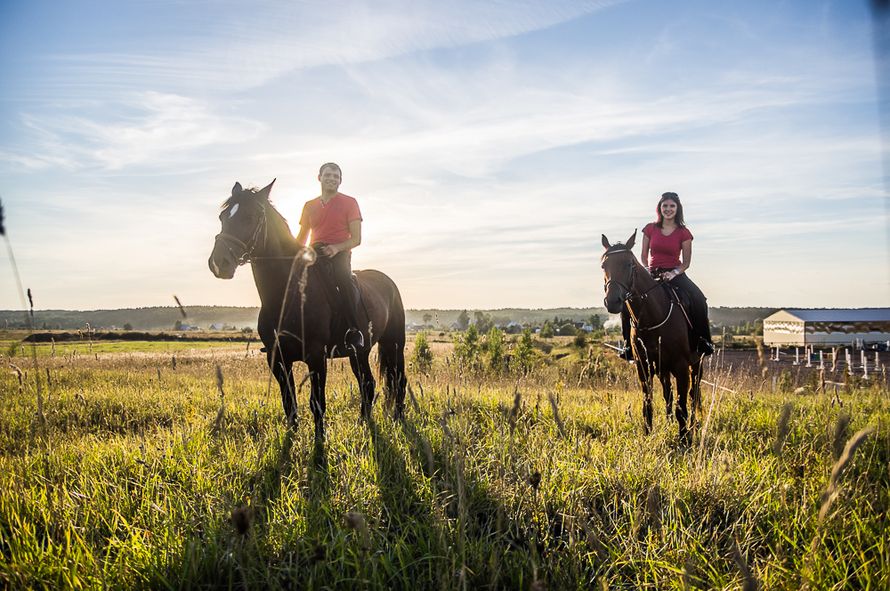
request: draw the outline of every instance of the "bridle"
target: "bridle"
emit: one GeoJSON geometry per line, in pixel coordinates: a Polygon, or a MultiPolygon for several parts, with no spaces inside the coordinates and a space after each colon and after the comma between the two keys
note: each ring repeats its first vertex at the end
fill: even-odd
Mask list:
{"type": "MultiPolygon", "coordinates": [[[[640,293],[635,293],[633,289],[636,282],[637,265],[632,257],[628,266],[630,269],[630,275],[629,286],[622,282],[610,277],[607,281],[604,288],[607,294],[612,284],[619,286],[625,291],[622,300],[628,311],[632,325],[640,332],[650,331],[659,328],[667,323],[674,309],[674,298],[670,298],[670,305],[666,316],[660,323],[647,327],[640,327],[637,315],[633,309],[633,305],[638,302],[642,302],[648,299],[650,292],[661,285],[658,281],[651,287],[640,293]]],[[[624,253],[633,253],[627,248],[607,251],[601,259],[604,263],[610,255],[624,253]]]]}
{"type": "Polygon", "coordinates": [[[226,249],[239,266],[240,266],[252,261],[255,249],[261,244],[265,246],[268,233],[266,211],[264,207],[260,206],[262,213],[260,221],[257,225],[251,238],[246,242],[243,241],[231,234],[224,232],[219,233],[215,238],[215,242],[221,242],[226,249]],[[241,255],[237,255],[232,246],[242,249],[241,255]]]}

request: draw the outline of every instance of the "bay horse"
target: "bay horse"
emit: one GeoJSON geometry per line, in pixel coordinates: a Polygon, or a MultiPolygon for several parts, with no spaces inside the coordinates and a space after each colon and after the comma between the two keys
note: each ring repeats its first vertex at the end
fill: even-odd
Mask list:
{"type": "Polygon", "coordinates": [[[687,444],[691,442],[691,430],[695,427],[697,411],[701,410],[702,357],[692,344],[687,317],[673,290],[667,283],[655,279],[639,262],[632,251],[636,236],[636,230],[625,243],[610,244],[606,236],[602,234],[602,244],[605,250],[601,260],[605,283],[604,305],[610,313],[620,313],[625,306],[631,319],[631,345],[643,394],[643,416],[647,435],[652,429],[652,415],[653,377],[657,376],[661,384],[666,405],[666,415],[670,418],[673,403],[671,376],[676,380],[677,400],[675,415],[679,428],[680,440],[687,444]],[[687,396],[692,397],[692,414],[690,418],[687,408],[687,396]]]}
{"type": "Polygon", "coordinates": [[[268,364],[280,387],[284,413],[290,425],[295,428],[297,412],[293,371],[293,362],[302,361],[307,365],[310,378],[310,408],[314,419],[316,441],[324,441],[325,389],[328,357],[348,357],[359,387],[362,418],[370,419],[376,384],[369,362],[370,348],[377,343],[380,375],[384,382],[387,401],[393,403],[395,416],[399,418],[403,415],[406,386],[404,353],[405,339],[405,312],[398,288],[388,276],[376,270],[360,270],[355,272],[361,303],[357,315],[365,343],[362,348],[348,349],[342,344],[345,327],[330,273],[330,265],[311,248],[298,245],[285,219],[268,200],[274,180],[262,189],[244,189],[236,182],[219,215],[221,228],[208,261],[211,272],[218,278],[231,279],[239,265],[250,263],[261,302],[257,330],[265,350],[268,364]]]}

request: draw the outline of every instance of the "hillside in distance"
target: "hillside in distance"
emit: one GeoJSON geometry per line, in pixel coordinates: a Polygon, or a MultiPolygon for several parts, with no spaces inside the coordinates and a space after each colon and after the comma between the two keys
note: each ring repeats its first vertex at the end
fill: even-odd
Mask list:
{"type": "MultiPolygon", "coordinates": [[[[91,329],[129,329],[146,331],[171,330],[177,322],[206,329],[212,325],[239,328],[256,327],[258,308],[226,306],[189,306],[184,317],[178,307],[153,307],[87,311],[71,310],[35,310],[32,322],[34,330],[68,330],[85,329],[88,324],[91,329]]],[[[602,307],[580,308],[533,309],[511,308],[484,310],[467,309],[470,320],[479,312],[501,325],[511,322],[534,326],[555,318],[583,323],[596,314],[603,323],[611,316],[602,307]]],[[[715,307],[710,310],[710,322],[716,327],[752,324],[773,313],[777,309],[759,307],[741,308],[715,307]]],[[[419,309],[406,311],[409,326],[428,326],[445,329],[455,324],[463,309],[419,309]]],[[[27,328],[26,312],[19,310],[0,310],[0,328],[27,328]]]]}

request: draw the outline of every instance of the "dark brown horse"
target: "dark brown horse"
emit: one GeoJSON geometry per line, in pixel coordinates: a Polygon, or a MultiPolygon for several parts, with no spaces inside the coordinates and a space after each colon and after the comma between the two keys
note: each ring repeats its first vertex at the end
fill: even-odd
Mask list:
{"type": "Polygon", "coordinates": [[[344,330],[337,295],[330,277],[329,263],[310,248],[303,248],[297,244],[285,220],[268,199],[274,181],[261,190],[243,189],[237,182],[219,217],[222,225],[208,262],[212,272],[218,278],[231,279],[239,265],[250,262],[261,303],[257,331],[265,347],[268,364],[280,387],[285,415],[292,426],[296,424],[296,406],[293,363],[302,360],[308,367],[311,381],[310,402],[317,440],[324,440],[325,387],[328,357],[348,357],[359,385],[362,418],[370,418],[376,383],[369,364],[370,348],[377,343],[380,368],[388,401],[393,402],[396,418],[403,414],[406,383],[404,356],[405,334],[405,313],[398,288],[389,277],[375,270],[355,271],[361,300],[359,320],[363,327],[365,346],[357,350],[347,349],[343,344],[344,330]]]}
{"type": "Polygon", "coordinates": [[[605,282],[605,306],[610,313],[620,313],[625,306],[631,318],[631,344],[644,397],[643,413],[647,435],[652,429],[652,413],[653,377],[657,376],[662,386],[668,419],[671,415],[672,401],[671,375],[676,379],[677,403],[675,412],[681,440],[688,444],[691,440],[691,430],[695,427],[696,413],[701,407],[700,385],[702,374],[702,357],[691,345],[687,317],[671,288],[664,282],[656,280],[638,261],[632,252],[636,235],[635,231],[625,244],[618,243],[611,245],[606,236],[602,235],[602,244],[606,250],[601,259],[605,282]],[[687,410],[687,396],[692,397],[692,417],[687,410]]]}

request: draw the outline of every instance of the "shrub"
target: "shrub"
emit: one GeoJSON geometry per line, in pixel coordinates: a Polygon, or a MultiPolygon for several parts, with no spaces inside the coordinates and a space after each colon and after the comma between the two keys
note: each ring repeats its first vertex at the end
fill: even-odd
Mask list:
{"type": "Polygon", "coordinates": [[[432,369],[433,357],[432,352],[429,346],[425,332],[421,332],[416,335],[412,360],[416,369],[422,373],[426,374],[432,369]]]}
{"type": "Polygon", "coordinates": [[[454,353],[457,363],[464,367],[476,370],[480,368],[480,343],[478,330],[475,325],[470,325],[465,332],[459,334],[454,337],[454,353]]]}
{"type": "Polygon", "coordinates": [[[504,333],[496,327],[491,327],[486,337],[485,348],[488,360],[488,368],[495,373],[500,373],[504,366],[504,333]]]}
{"type": "Polygon", "coordinates": [[[523,332],[514,348],[511,361],[512,365],[511,369],[524,376],[528,374],[532,368],[534,355],[534,347],[530,328],[526,328],[523,332]]]}

